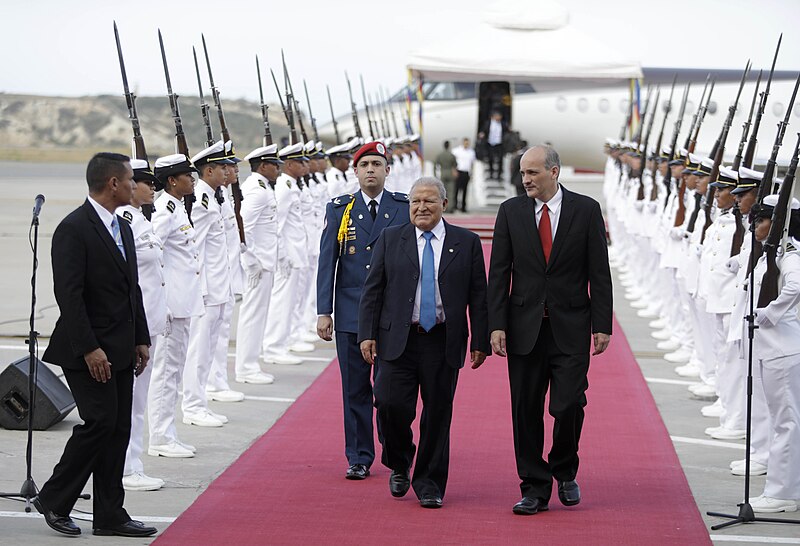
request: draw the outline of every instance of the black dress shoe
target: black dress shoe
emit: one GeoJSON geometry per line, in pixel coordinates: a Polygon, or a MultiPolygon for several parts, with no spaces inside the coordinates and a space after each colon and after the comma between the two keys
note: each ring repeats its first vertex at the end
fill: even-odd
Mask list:
{"type": "Polygon", "coordinates": [[[32,499],[32,503],[39,513],[43,515],[48,526],[52,529],[60,533],[73,536],[81,534],[81,530],[69,516],[63,516],[55,513],[42,503],[38,496],[32,499]]]}
{"type": "Polygon", "coordinates": [[[148,537],[157,533],[157,529],[154,527],[145,526],[142,522],[133,520],[128,521],[108,529],[97,528],[93,529],[93,534],[99,536],[112,536],[135,537],[148,537]]]}
{"type": "Polygon", "coordinates": [[[346,473],[346,479],[353,480],[362,480],[369,476],[370,472],[367,466],[363,464],[352,464],[348,469],[346,473]]]}
{"type": "Polygon", "coordinates": [[[579,504],[581,499],[580,489],[578,483],[574,480],[559,482],[558,489],[558,496],[561,503],[566,506],[573,506],[579,504]]]}
{"type": "Polygon", "coordinates": [[[547,511],[549,508],[547,503],[541,499],[533,497],[523,497],[519,502],[515,504],[512,510],[515,514],[522,515],[533,515],[539,512],[547,511]]]}
{"type": "Polygon", "coordinates": [[[421,496],[420,501],[420,505],[424,508],[434,509],[441,508],[443,503],[442,497],[437,495],[430,494],[426,494],[421,496]]]}
{"type": "Polygon", "coordinates": [[[401,497],[405,496],[409,489],[410,485],[410,480],[408,471],[402,472],[394,470],[390,473],[389,486],[392,497],[401,497]]]}

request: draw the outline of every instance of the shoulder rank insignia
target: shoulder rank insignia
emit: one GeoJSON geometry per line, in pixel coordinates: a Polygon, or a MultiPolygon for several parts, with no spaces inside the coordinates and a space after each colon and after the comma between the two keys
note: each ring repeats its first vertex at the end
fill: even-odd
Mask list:
{"type": "Polygon", "coordinates": [[[208,194],[204,193],[202,197],[201,202],[204,207],[204,208],[208,209],[209,199],[209,198],[208,194]]]}
{"type": "Polygon", "coordinates": [[[258,182],[261,188],[266,189],[266,185],[264,181],[263,180],[259,180],[258,182]]]}
{"type": "Polygon", "coordinates": [[[133,217],[132,213],[129,211],[124,211],[122,215],[122,216],[128,223],[132,223],[133,217]]]}
{"type": "Polygon", "coordinates": [[[409,202],[409,198],[407,194],[399,192],[390,192],[394,200],[402,202],[409,202]]]}
{"type": "Polygon", "coordinates": [[[354,194],[344,194],[333,199],[332,202],[334,206],[338,206],[347,205],[354,200],[354,194]]]}
{"type": "Polygon", "coordinates": [[[788,252],[792,252],[797,250],[797,249],[791,242],[787,242],[786,245],[786,251],[788,252]]]}
{"type": "Polygon", "coordinates": [[[176,207],[175,202],[173,201],[168,201],[166,206],[167,210],[171,213],[173,213],[176,207]]]}

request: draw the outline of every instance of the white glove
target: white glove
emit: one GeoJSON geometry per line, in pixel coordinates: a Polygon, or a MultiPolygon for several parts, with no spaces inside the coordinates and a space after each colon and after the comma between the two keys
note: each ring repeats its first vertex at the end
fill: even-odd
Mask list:
{"type": "Polygon", "coordinates": [[[672,227],[670,230],[670,234],[671,238],[677,241],[678,241],[682,240],[684,236],[684,231],[682,227],[676,226],[677,227],[672,227]]]}
{"type": "Polygon", "coordinates": [[[647,204],[649,211],[652,213],[656,212],[658,206],[658,202],[656,201],[649,201],[647,204]]]}
{"type": "Polygon", "coordinates": [[[765,308],[757,308],[755,311],[755,319],[754,321],[756,325],[761,327],[764,326],[769,327],[774,326],[773,322],[769,318],[765,308]]]}
{"type": "Polygon", "coordinates": [[[247,271],[247,286],[250,291],[256,288],[261,280],[262,272],[261,268],[254,268],[247,271]]]}
{"type": "Polygon", "coordinates": [[[241,242],[240,245],[240,253],[243,254],[247,252],[248,248],[246,244],[247,243],[241,242]]]}
{"type": "Polygon", "coordinates": [[[167,310],[166,321],[165,330],[164,332],[165,336],[169,336],[171,334],[172,328],[172,322],[174,318],[170,310],[168,308],[167,310]]]}
{"type": "Polygon", "coordinates": [[[640,201],[638,200],[634,202],[634,209],[638,211],[640,211],[642,210],[644,205],[644,201],[640,201]]]}
{"type": "Polygon", "coordinates": [[[740,264],[738,258],[739,257],[732,257],[726,262],[725,266],[727,270],[733,274],[737,274],[740,268],[740,264]]]}
{"type": "Polygon", "coordinates": [[[694,252],[696,256],[701,256],[703,248],[701,244],[695,244],[693,248],[694,252]]]}

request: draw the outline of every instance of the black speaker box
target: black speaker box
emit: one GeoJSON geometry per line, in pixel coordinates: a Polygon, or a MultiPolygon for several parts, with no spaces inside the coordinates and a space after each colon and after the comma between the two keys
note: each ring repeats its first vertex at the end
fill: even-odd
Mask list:
{"type": "MultiPolygon", "coordinates": [[[[12,430],[27,430],[28,418],[31,407],[29,396],[29,372],[30,356],[25,356],[7,367],[0,375],[0,426],[12,430]]],[[[45,364],[37,360],[37,375],[33,424],[33,430],[45,430],[64,419],[76,406],[70,390],[45,364]]]]}

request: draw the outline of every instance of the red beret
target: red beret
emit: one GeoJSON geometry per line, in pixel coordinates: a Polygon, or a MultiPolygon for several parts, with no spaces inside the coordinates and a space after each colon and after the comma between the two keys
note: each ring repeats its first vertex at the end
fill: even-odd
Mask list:
{"type": "Polygon", "coordinates": [[[386,148],[384,144],[378,141],[374,141],[363,145],[355,154],[353,158],[353,165],[356,166],[361,157],[368,155],[376,155],[384,158],[388,163],[388,159],[386,153],[386,148]]]}

